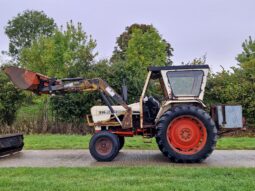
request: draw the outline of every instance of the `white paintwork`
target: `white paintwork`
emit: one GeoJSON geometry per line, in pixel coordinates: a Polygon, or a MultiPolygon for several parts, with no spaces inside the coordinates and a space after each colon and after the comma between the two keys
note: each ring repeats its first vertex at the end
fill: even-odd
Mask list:
{"type": "Polygon", "coordinates": [[[140,108],[140,127],[143,128],[143,103],[144,99],[143,101],[148,85],[150,80],[151,74],[153,72],[149,71],[147,76],[146,79],[143,89],[142,93],[140,97],[140,104],[139,102],[140,108]]]}
{"type": "MultiPolygon", "coordinates": [[[[112,114],[111,113],[110,108],[109,110],[108,106],[93,106],[91,109],[91,113],[93,121],[94,122],[100,122],[104,121],[109,120],[112,114]]],[[[114,110],[116,115],[120,115],[125,113],[126,109],[124,107],[120,106],[112,106],[113,110],[114,110]]],[[[139,102],[131,104],[128,106],[132,108],[133,115],[134,114],[139,114],[140,109],[139,102]]]]}
{"type": "Polygon", "coordinates": [[[108,86],[109,87],[105,87],[107,88],[105,89],[108,94],[112,97],[116,94],[115,93],[113,89],[108,86]]]}
{"type": "Polygon", "coordinates": [[[64,88],[70,88],[74,86],[74,83],[72,82],[66,84],[65,83],[64,88]]]}
{"type": "Polygon", "coordinates": [[[161,70],[161,74],[167,91],[169,98],[170,99],[171,99],[171,95],[172,95],[170,84],[168,80],[167,73],[167,72],[172,71],[178,71],[199,70],[204,72],[203,78],[202,80],[201,91],[198,97],[192,97],[178,96],[177,100],[187,100],[196,99],[203,100],[205,89],[207,78],[209,70],[210,69],[177,69],[175,70],[161,70]]]}
{"type": "Polygon", "coordinates": [[[171,100],[163,102],[161,106],[159,111],[155,120],[157,122],[164,113],[171,108],[171,105],[175,103],[196,103],[200,104],[204,107],[206,107],[206,106],[202,101],[198,100],[192,100],[188,99],[190,100],[171,100]]]}

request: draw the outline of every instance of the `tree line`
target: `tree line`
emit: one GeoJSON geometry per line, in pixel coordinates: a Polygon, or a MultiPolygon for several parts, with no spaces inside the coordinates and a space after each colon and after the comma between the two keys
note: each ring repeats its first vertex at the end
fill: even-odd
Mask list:
{"type": "MultiPolygon", "coordinates": [[[[9,50],[2,53],[9,56],[11,60],[7,62],[2,60],[2,65],[16,65],[22,67],[53,77],[61,78],[68,77],[81,77],[90,78],[99,77],[106,80],[116,91],[120,92],[121,85],[124,83],[128,86],[128,102],[131,103],[139,99],[146,75],[148,66],[164,66],[173,64],[171,59],[174,50],[170,43],[160,35],[159,31],[152,25],[140,24],[134,24],[127,26],[123,32],[116,38],[116,45],[110,58],[99,60],[97,59],[98,53],[95,49],[97,45],[96,40],[85,32],[81,23],[67,22],[65,26],[57,26],[54,20],[41,11],[34,11],[28,10],[19,14],[15,17],[9,20],[5,28],[5,32],[9,39],[9,50]]],[[[255,41],[250,37],[242,43],[243,51],[236,58],[238,64],[229,71],[224,69],[220,72],[214,73],[210,73],[206,90],[205,101],[207,105],[222,103],[235,103],[242,104],[244,109],[244,114],[250,123],[255,123],[255,118],[255,41]]],[[[42,97],[48,105],[54,116],[62,121],[80,123],[86,113],[89,113],[90,107],[100,102],[100,98],[96,93],[90,94],[67,94],[63,96],[54,96],[50,98],[42,97]]],[[[0,74],[0,124],[11,124],[15,119],[16,112],[22,105],[32,103],[34,98],[30,94],[16,89],[8,80],[2,72],[0,74]]],[[[206,62],[206,58],[196,58],[187,64],[202,64],[206,62]]]]}

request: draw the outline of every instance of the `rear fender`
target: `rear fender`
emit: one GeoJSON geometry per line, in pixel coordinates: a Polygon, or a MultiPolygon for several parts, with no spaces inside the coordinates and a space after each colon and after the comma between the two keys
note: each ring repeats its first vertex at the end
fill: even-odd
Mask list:
{"type": "Polygon", "coordinates": [[[172,107],[176,105],[194,105],[202,108],[206,108],[206,105],[200,100],[171,100],[164,102],[161,107],[159,111],[155,120],[156,124],[157,123],[161,116],[168,110],[172,107]]]}

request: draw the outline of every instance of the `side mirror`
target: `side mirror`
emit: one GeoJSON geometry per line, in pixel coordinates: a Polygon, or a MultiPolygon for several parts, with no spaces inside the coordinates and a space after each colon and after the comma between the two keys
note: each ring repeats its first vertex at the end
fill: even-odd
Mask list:
{"type": "Polygon", "coordinates": [[[128,99],[128,87],[126,85],[122,85],[121,93],[122,95],[123,100],[127,103],[128,99]]]}

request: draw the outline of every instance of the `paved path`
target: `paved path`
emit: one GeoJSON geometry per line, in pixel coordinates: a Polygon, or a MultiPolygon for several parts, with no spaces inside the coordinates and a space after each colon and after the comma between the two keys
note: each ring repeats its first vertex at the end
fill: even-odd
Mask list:
{"type": "Polygon", "coordinates": [[[207,159],[203,162],[199,164],[176,164],[172,163],[159,152],[161,151],[153,150],[122,150],[113,162],[98,162],[93,159],[90,155],[89,150],[23,150],[23,151],[12,155],[0,158],[0,167],[64,167],[81,167],[104,166],[141,166],[145,165],[154,166],[158,165],[171,166],[190,166],[213,167],[255,167],[255,150],[218,150],[214,151],[212,155],[207,159]]]}

